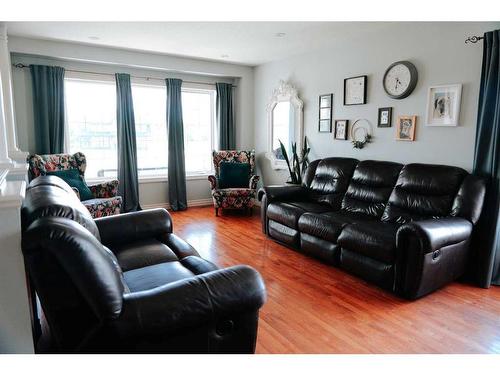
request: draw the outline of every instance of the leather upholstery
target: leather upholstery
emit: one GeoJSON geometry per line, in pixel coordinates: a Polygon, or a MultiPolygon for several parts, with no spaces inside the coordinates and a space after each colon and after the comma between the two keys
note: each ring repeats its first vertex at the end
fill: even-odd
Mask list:
{"type": "Polygon", "coordinates": [[[336,243],[338,238],[344,227],[348,224],[359,222],[369,222],[375,219],[367,215],[353,213],[341,210],[339,211],[322,213],[320,214],[308,212],[303,214],[300,218],[298,226],[301,233],[306,233],[333,243],[336,243]]]}
{"type": "Polygon", "coordinates": [[[127,271],[160,263],[175,261],[179,259],[172,249],[154,238],[150,238],[148,239],[142,239],[125,244],[112,246],[112,250],[116,256],[123,271],[127,271]]]}
{"type": "Polygon", "coordinates": [[[262,230],[270,237],[288,246],[332,264],[409,299],[418,298],[443,286],[464,274],[471,254],[469,246],[472,230],[481,213],[484,199],[485,181],[481,178],[469,174],[461,168],[440,165],[410,164],[403,166],[397,163],[380,161],[361,161],[345,158],[327,158],[313,161],[304,173],[302,186],[267,186],[260,190],[262,230]]]}
{"type": "MultiPolygon", "coordinates": [[[[47,352],[94,352],[215,353],[254,353],[257,332],[258,312],[265,299],[265,287],[259,274],[249,267],[241,266],[220,270],[213,264],[199,257],[195,249],[173,233],[170,215],[163,209],[141,211],[93,220],[72,191],[61,179],[40,176],[29,185],[22,211],[23,230],[22,247],[30,282],[38,294],[48,326],[41,331],[50,333],[50,337],[42,337],[41,342],[48,341],[47,352]]],[[[35,300],[33,299],[34,320],[38,317],[35,300]]]]}
{"type": "Polygon", "coordinates": [[[380,218],[385,208],[386,203],[391,193],[403,165],[397,163],[367,160],[359,162],[350,181],[349,186],[342,201],[342,210],[364,214],[380,218]]]}
{"type": "Polygon", "coordinates": [[[452,209],[451,215],[464,218],[468,220],[474,225],[478,222],[482,209],[486,191],[486,179],[473,175],[467,175],[462,184],[455,198],[452,209]],[[477,197],[477,199],[470,199],[471,195],[477,197]]]}
{"type": "Polygon", "coordinates": [[[393,263],[395,259],[396,245],[396,235],[399,225],[391,223],[384,223],[377,220],[372,222],[365,222],[361,224],[357,223],[346,226],[338,238],[337,243],[343,248],[356,252],[372,259],[387,263],[393,263]]]}
{"type": "MultiPolygon", "coordinates": [[[[315,202],[327,204],[336,209],[340,208],[341,202],[355,168],[358,162],[356,159],[342,158],[327,158],[320,161],[315,168],[314,175],[309,186],[310,199],[315,202]]],[[[306,174],[309,175],[311,172],[307,170],[306,174]]]]}
{"type": "Polygon", "coordinates": [[[403,167],[382,217],[382,221],[395,222],[401,224],[414,220],[420,220],[430,218],[437,218],[446,216],[450,214],[453,202],[463,180],[467,174],[466,170],[456,167],[445,166],[439,165],[409,164],[403,167]]]}
{"type": "Polygon", "coordinates": [[[75,221],[84,227],[99,240],[100,238],[98,228],[88,210],[86,209],[73,192],[70,186],[60,178],[53,176],[40,176],[31,182],[28,187],[24,203],[22,207],[22,227],[25,229],[36,220],[43,217],[64,217],[75,221]]]}
{"type": "Polygon", "coordinates": [[[306,212],[312,212],[319,213],[329,211],[329,206],[311,202],[293,202],[283,203],[279,202],[268,204],[267,213],[268,218],[292,228],[297,229],[299,218],[306,212]]]}

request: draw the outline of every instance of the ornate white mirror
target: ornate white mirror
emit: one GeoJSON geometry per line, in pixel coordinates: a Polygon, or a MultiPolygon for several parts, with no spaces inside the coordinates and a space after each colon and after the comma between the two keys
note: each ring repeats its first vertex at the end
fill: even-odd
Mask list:
{"type": "Polygon", "coordinates": [[[266,155],[270,160],[273,169],[287,169],[287,165],[280,147],[280,141],[284,144],[289,158],[291,158],[292,152],[291,144],[297,142],[297,151],[301,151],[303,140],[303,102],[298,96],[297,90],[290,84],[280,80],[279,88],[275,89],[267,107],[268,143],[268,151],[266,155]]]}

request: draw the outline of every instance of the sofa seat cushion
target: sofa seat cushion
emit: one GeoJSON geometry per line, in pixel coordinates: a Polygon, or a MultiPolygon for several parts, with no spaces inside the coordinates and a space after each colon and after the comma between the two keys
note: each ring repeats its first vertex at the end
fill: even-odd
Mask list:
{"type": "Polygon", "coordinates": [[[311,202],[277,202],[269,204],[267,211],[267,217],[272,220],[294,229],[298,229],[298,222],[300,217],[306,212],[319,213],[326,212],[332,209],[328,206],[311,202]]]}
{"type": "Polygon", "coordinates": [[[188,256],[179,261],[176,260],[135,269],[123,273],[124,282],[126,286],[131,292],[135,292],[155,288],[170,283],[208,272],[214,271],[218,269],[213,263],[196,256],[188,256]]]}
{"type": "Polygon", "coordinates": [[[396,249],[396,235],[399,225],[391,223],[386,223],[377,221],[372,222],[356,223],[345,226],[340,235],[337,241],[341,247],[376,260],[387,263],[393,263],[395,259],[396,249]]]}
{"type": "Polygon", "coordinates": [[[351,223],[373,221],[376,219],[367,215],[360,214],[343,211],[334,211],[336,212],[316,213],[305,213],[300,218],[298,224],[300,232],[305,233],[330,242],[336,243],[339,236],[342,230],[346,225],[351,223]]]}
{"type": "Polygon", "coordinates": [[[179,260],[176,254],[166,245],[155,239],[144,239],[121,245],[114,246],[110,249],[114,252],[123,271],[127,271],[166,262],[177,261],[179,260]]]}
{"type": "Polygon", "coordinates": [[[188,278],[195,276],[195,274],[185,267],[178,261],[173,261],[149,266],[124,272],[124,280],[130,291],[135,292],[146,290],[154,288],[176,281],[188,278]]]}

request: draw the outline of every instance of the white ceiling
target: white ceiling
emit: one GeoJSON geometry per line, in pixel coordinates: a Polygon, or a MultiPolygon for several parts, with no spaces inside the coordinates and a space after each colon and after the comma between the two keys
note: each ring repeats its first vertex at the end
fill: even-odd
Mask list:
{"type": "Polygon", "coordinates": [[[390,27],[391,23],[349,22],[7,22],[8,35],[41,39],[56,40],[136,50],[229,62],[253,66],[318,49],[331,44],[337,39],[359,34],[375,32],[390,27]],[[279,38],[276,33],[286,33],[279,38]]]}

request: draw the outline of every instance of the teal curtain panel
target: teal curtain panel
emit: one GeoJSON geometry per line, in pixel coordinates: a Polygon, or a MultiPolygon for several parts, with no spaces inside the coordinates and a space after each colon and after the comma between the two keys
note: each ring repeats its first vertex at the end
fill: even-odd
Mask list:
{"type": "Polygon", "coordinates": [[[170,206],[173,211],[185,210],[187,206],[186,179],[185,166],[183,121],[182,104],[182,96],[181,94],[182,80],[178,79],[166,79],[167,99],[166,111],[168,139],[168,188],[169,202],[170,206]]]}
{"type": "Polygon", "coordinates": [[[216,83],[216,91],[217,95],[216,102],[216,112],[218,135],[219,150],[234,150],[236,146],[236,136],[234,120],[232,92],[232,84],[222,83],[216,83]]]}
{"type": "Polygon", "coordinates": [[[500,286],[500,222],[499,218],[500,198],[500,53],[499,48],[500,30],[485,33],[484,39],[482,69],[479,96],[478,115],[473,170],[475,174],[487,177],[488,181],[486,197],[482,214],[476,233],[473,249],[476,251],[478,283],[483,287],[488,287],[492,284],[500,286]]]}
{"type": "Polygon", "coordinates": [[[65,69],[57,66],[30,65],[30,70],[32,82],[33,102],[33,109],[35,132],[35,153],[40,154],[56,154],[64,152],[64,126],[65,122],[64,99],[64,79],[65,69]]]}
{"type": "Polygon", "coordinates": [[[114,75],[116,80],[117,119],[118,178],[119,182],[118,190],[123,200],[122,208],[124,212],[128,212],[140,210],[139,197],[138,172],[137,155],[136,134],[134,112],[130,78],[129,74],[118,73],[114,75]]]}

